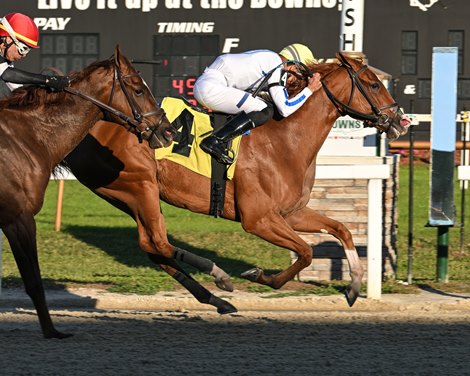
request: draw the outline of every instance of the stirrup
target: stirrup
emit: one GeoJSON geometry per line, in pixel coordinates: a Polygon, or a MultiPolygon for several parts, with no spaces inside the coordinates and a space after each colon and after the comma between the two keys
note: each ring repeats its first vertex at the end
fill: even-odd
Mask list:
{"type": "Polygon", "coordinates": [[[233,150],[234,149],[229,148],[231,149],[226,149],[226,154],[217,155],[216,158],[216,160],[220,163],[224,164],[229,165],[233,164],[235,161],[235,154],[233,150]]]}
{"type": "Polygon", "coordinates": [[[225,148],[223,140],[214,135],[211,135],[202,141],[200,145],[201,149],[215,158],[219,163],[229,165],[234,163],[235,157],[235,152],[230,148],[225,148]]]}
{"type": "Polygon", "coordinates": [[[210,149],[209,155],[210,153],[219,163],[229,165],[233,164],[235,160],[235,154],[233,150],[229,149],[223,148],[221,144],[216,144],[221,148],[218,148],[210,149]]]}
{"type": "Polygon", "coordinates": [[[229,165],[234,163],[234,160],[235,154],[232,149],[226,149],[222,150],[213,148],[215,149],[211,149],[205,150],[207,152],[216,159],[218,163],[229,165]]]}

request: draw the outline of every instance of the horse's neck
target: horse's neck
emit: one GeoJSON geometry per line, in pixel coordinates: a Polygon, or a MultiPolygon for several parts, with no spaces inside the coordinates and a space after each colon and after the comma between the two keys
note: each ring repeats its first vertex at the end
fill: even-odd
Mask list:
{"type": "MultiPolygon", "coordinates": [[[[54,165],[59,163],[86,135],[90,129],[101,117],[101,110],[94,105],[78,97],[73,97],[66,101],[64,105],[60,106],[54,107],[53,111],[44,122],[44,127],[49,129],[49,135],[55,139],[56,145],[51,155],[51,160],[54,165]]],[[[42,140],[45,142],[51,142],[51,140],[42,140]]]]}
{"type": "Polygon", "coordinates": [[[286,119],[285,127],[280,127],[286,134],[284,138],[286,141],[284,151],[300,155],[303,160],[302,164],[311,168],[316,157],[332,128],[339,115],[335,107],[323,92],[316,93],[295,113],[286,119]]]}

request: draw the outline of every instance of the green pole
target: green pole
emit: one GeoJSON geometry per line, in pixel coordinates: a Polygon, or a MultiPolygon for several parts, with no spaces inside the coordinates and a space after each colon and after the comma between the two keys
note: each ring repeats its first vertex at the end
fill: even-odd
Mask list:
{"type": "Polygon", "coordinates": [[[439,226],[438,228],[437,261],[437,278],[438,282],[443,282],[448,283],[448,242],[449,226],[439,226]]]}

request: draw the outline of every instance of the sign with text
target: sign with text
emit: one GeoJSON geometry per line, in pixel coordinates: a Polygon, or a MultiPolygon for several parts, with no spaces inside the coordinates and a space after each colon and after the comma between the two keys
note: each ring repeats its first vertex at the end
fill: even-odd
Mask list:
{"type": "Polygon", "coordinates": [[[319,155],[324,156],[376,156],[377,150],[377,132],[375,128],[364,128],[363,123],[348,116],[344,116],[339,118],[335,123],[327,139],[321,149],[319,155]]]}

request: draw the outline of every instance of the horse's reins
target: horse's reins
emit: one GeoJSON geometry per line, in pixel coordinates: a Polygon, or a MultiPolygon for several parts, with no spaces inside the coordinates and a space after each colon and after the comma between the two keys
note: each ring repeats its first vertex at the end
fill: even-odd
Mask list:
{"type": "Polygon", "coordinates": [[[119,68],[113,61],[114,73],[114,78],[110,97],[107,104],[102,102],[99,100],[77,90],[71,87],[67,87],[63,90],[69,93],[80,97],[94,104],[122,120],[131,127],[132,127],[140,142],[142,142],[142,134],[151,130],[151,134],[149,138],[154,135],[156,129],[163,121],[166,113],[160,109],[162,114],[156,126],[152,128],[148,127],[141,131],[137,129],[145,117],[151,116],[157,114],[158,110],[142,113],[137,105],[129,93],[123,80],[130,77],[139,76],[141,75],[138,73],[122,76],[119,68]],[[133,118],[116,109],[111,106],[112,100],[114,96],[116,81],[118,81],[132,111],[133,118]]]}
{"type": "MultiPolygon", "coordinates": [[[[355,118],[364,122],[364,126],[369,127],[378,127],[382,131],[386,131],[385,125],[389,122],[389,116],[381,111],[389,108],[398,107],[398,103],[392,103],[379,108],[372,100],[361,83],[358,76],[368,68],[368,66],[364,65],[357,72],[352,69],[353,68],[344,62],[339,65],[338,69],[342,67],[346,69],[351,79],[352,84],[348,104],[344,103],[335,96],[328,87],[324,79],[321,80],[322,86],[329,99],[331,100],[341,115],[350,115],[355,118]],[[371,115],[359,112],[350,106],[352,99],[353,99],[356,86],[367,102],[375,115],[371,115]]],[[[325,79],[329,74],[324,77],[325,79]]]]}

